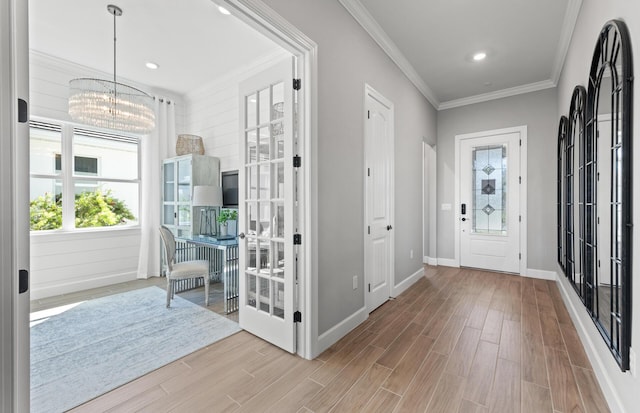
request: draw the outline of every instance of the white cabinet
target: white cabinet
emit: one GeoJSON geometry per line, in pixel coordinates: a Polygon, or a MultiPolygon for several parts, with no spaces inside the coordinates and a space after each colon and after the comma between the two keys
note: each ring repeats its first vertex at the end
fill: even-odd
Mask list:
{"type": "Polygon", "coordinates": [[[191,154],[167,159],[163,161],[163,169],[162,173],[163,179],[162,224],[171,229],[175,236],[188,238],[194,235],[193,229],[197,227],[194,224],[199,217],[195,216],[192,203],[193,186],[205,185],[212,186],[219,186],[220,178],[220,163],[218,158],[202,155],[191,154]]]}

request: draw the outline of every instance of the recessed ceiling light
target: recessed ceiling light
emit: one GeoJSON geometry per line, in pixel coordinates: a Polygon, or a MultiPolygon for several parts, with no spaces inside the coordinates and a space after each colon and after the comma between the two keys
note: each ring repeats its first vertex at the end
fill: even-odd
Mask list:
{"type": "Polygon", "coordinates": [[[221,14],[225,15],[229,15],[231,14],[230,11],[225,8],[221,6],[218,6],[218,9],[221,14]]]}
{"type": "Polygon", "coordinates": [[[159,65],[153,62],[146,62],[145,66],[149,69],[150,69],[154,70],[159,68],[159,65]]]}
{"type": "Polygon", "coordinates": [[[479,52],[473,55],[473,60],[475,61],[479,61],[484,60],[487,56],[485,52],[479,52]]]}

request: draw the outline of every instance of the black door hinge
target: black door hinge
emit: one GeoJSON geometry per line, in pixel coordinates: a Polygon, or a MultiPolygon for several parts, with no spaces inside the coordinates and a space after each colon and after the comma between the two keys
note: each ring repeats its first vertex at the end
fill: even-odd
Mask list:
{"type": "Polygon", "coordinates": [[[367,176],[370,176],[370,168],[367,168],[367,176]]]}
{"type": "Polygon", "coordinates": [[[521,253],[519,253],[519,260],[521,260],[522,256],[521,258],[521,253]]]}
{"type": "Polygon", "coordinates": [[[296,168],[301,167],[301,157],[299,155],[295,155],[293,158],[293,167],[296,168]]]}
{"type": "Polygon", "coordinates": [[[294,314],[294,320],[293,318],[294,323],[297,323],[302,322],[302,316],[300,311],[295,311],[294,314]]]}
{"type": "Polygon", "coordinates": [[[302,241],[302,239],[301,234],[294,234],[293,237],[293,244],[296,245],[301,245],[302,241]]]}
{"type": "Polygon", "coordinates": [[[519,146],[522,146],[522,139],[520,139],[519,142],[519,146]]]}
{"type": "Polygon", "coordinates": [[[301,88],[301,79],[293,79],[293,89],[296,90],[300,90],[301,88]]]}
{"type": "Polygon", "coordinates": [[[368,287],[368,292],[371,292],[371,285],[369,282],[368,287]]]}
{"type": "Polygon", "coordinates": [[[370,112],[368,109],[367,114],[367,119],[370,119],[370,112]]]}
{"type": "Polygon", "coordinates": [[[28,291],[29,287],[29,274],[27,270],[21,269],[23,270],[19,270],[19,294],[22,294],[28,291]]]}
{"type": "Polygon", "coordinates": [[[519,176],[519,181],[520,185],[522,182],[522,178],[523,177],[519,176]]]}
{"type": "Polygon", "coordinates": [[[27,123],[28,121],[28,105],[26,101],[22,99],[18,99],[18,122],[21,123],[27,123]]]}
{"type": "Polygon", "coordinates": [[[370,234],[370,226],[368,226],[368,234],[370,234]]]}

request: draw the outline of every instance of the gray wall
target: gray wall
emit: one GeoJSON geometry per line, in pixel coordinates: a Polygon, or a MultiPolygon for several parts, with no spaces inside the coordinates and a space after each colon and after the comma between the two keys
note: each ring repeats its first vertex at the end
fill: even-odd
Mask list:
{"type": "Polygon", "coordinates": [[[370,37],[337,1],[298,0],[264,0],[267,4],[318,44],[319,67],[318,90],[318,259],[319,277],[318,281],[319,319],[318,333],[322,334],[360,309],[364,306],[363,276],[364,272],[364,175],[364,137],[363,120],[364,84],[368,83],[395,104],[395,272],[396,284],[422,268],[422,136],[434,143],[436,135],[436,113],[434,109],[370,37]],[[359,278],[359,288],[353,291],[351,278],[356,274],[359,278]],[[414,249],[414,259],[409,259],[410,249],[414,249]]]}
{"type": "MultiPolygon", "coordinates": [[[[587,85],[591,61],[598,34],[606,21],[615,18],[619,18],[625,21],[630,32],[635,76],[633,113],[634,131],[633,156],[637,162],[640,157],[640,147],[637,143],[640,129],[640,90],[638,86],[640,79],[640,2],[629,0],[584,0],[557,89],[559,106],[556,119],[561,115],[568,113],[571,94],[576,84],[587,85]]],[[[604,391],[613,410],[632,412],[638,410],[638,390],[640,390],[640,379],[632,377],[630,373],[621,372],[578,298],[567,284],[570,301],[578,310],[581,325],[586,333],[582,338],[591,342],[586,347],[593,365],[601,368],[599,378],[604,391]],[[605,384],[612,384],[606,388],[605,384]]],[[[633,282],[632,347],[636,354],[640,353],[640,287],[640,281],[633,282]]],[[[633,171],[634,193],[634,222],[640,222],[640,168],[636,166],[633,171]]],[[[633,229],[633,256],[636,260],[633,268],[639,268],[640,246],[640,226],[635,225],[633,229]]],[[[560,276],[561,282],[565,282],[564,278],[560,276]]]]}
{"type": "Polygon", "coordinates": [[[437,169],[438,183],[437,193],[438,205],[438,242],[437,246],[438,258],[454,259],[455,250],[454,239],[455,185],[455,135],[526,125],[528,141],[528,182],[527,205],[528,212],[527,239],[528,246],[527,257],[527,268],[531,269],[551,271],[555,270],[555,255],[556,229],[555,224],[556,202],[555,196],[556,176],[555,172],[557,107],[555,88],[446,110],[438,112],[438,140],[437,169]],[[443,211],[440,206],[444,203],[450,203],[454,207],[449,211],[443,211]]]}

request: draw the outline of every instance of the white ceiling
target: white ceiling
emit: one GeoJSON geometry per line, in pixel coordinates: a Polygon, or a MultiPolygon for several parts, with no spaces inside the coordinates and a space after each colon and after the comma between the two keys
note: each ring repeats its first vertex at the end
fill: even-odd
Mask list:
{"type": "Polygon", "coordinates": [[[384,49],[435,106],[439,109],[556,86],[582,0],[339,0],[343,4],[384,49]],[[484,61],[474,62],[471,58],[476,51],[485,51],[488,56],[484,61]]]}
{"type": "Polygon", "coordinates": [[[282,50],[278,45],[261,35],[233,16],[222,15],[211,0],[62,0],[29,0],[30,46],[33,50],[112,74],[113,70],[113,17],[107,10],[107,5],[113,3],[123,8],[123,15],[117,18],[117,76],[151,86],[182,94],[193,91],[200,85],[211,82],[235,69],[282,50]],[[159,64],[160,68],[154,71],[144,67],[147,60],[159,64]]]}

